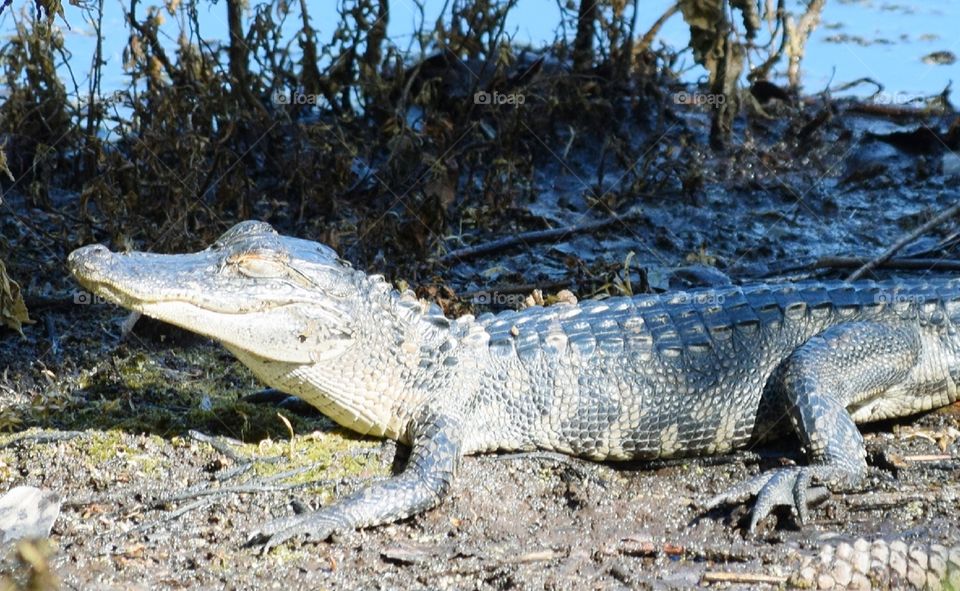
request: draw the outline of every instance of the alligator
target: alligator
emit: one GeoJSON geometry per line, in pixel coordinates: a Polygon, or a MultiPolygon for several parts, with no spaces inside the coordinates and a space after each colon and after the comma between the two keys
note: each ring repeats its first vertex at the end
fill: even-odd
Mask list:
{"type": "Polygon", "coordinates": [[[396,521],[438,505],[451,485],[463,456],[482,452],[550,450],[603,462],[722,454],[789,432],[797,434],[808,463],[764,472],[703,503],[705,509],[754,501],[748,529],[752,531],[775,507],[787,506],[803,525],[814,496],[856,488],[867,472],[865,446],[856,424],[922,413],[957,401],[960,376],[960,280],[890,282],[806,282],[693,289],[685,292],[603,299],[448,319],[435,304],[427,305],[409,291],[398,292],[381,276],[359,272],[324,244],[281,235],[265,222],[247,221],[236,225],[203,251],[190,254],[114,253],[99,244],[80,248],[68,256],[71,272],[86,289],[115,303],[219,341],[267,385],[305,400],[340,425],[360,433],[394,439],[412,447],[405,469],[317,511],[275,519],[254,531],[249,542],[269,548],[294,537],[324,540],[334,533],[396,521]]]}

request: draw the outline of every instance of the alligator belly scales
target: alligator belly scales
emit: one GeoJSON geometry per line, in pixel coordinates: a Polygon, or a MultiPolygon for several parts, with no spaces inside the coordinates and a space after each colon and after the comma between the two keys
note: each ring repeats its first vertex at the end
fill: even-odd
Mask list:
{"type": "Polygon", "coordinates": [[[357,271],[322,244],[279,235],[266,223],[251,221],[236,225],[204,251],[188,254],[113,253],[98,244],[74,251],[68,260],[74,276],[89,290],[118,304],[220,341],[267,384],[302,398],[344,426],[362,433],[395,438],[413,447],[406,470],[319,511],[268,522],[253,538],[269,547],[299,534],[321,539],[335,531],[388,523],[439,504],[455,475],[462,455],[487,451],[547,449],[598,460],[720,454],[789,428],[805,448],[808,464],[765,472],[706,503],[710,506],[756,498],[750,529],[777,505],[793,506],[801,522],[807,517],[807,490],[816,484],[835,489],[856,485],[866,472],[864,444],[855,424],[917,413],[956,402],[960,365],[960,282],[948,280],[889,283],[818,282],[736,287],[610,299],[450,320],[437,308],[391,288],[382,278],[357,271]]]}

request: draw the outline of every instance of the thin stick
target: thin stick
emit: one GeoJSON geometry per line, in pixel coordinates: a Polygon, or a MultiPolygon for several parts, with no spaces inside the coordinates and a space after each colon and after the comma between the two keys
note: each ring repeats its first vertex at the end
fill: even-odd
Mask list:
{"type": "Polygon", "coordinates": [[[923,234],[933,228],[960,212],[960,203],[959,201],[930,220],[918,227],[901,238],[882,254],[876,258],[870,261],[858,269],[847,278],[847,281],[853,281],[876,268],[881,264],[892,258],[894,254],[923,234]]]}
{"type": "Polygon", "coordinates": [[[704,572],[702,579],[703,582],[721,582],[751,584],[755,583],[760,584],[766,583],[779,585],[787,582],[788,577],[782,576],[776,576],[753,573],[744,573],[713,571],[704,572]]]}
{"type": "Polygon", "coordinates": [[[917,107],[905,105],[894,105],[859,102],[845,107],[843,111],[879,117],[911,120],[927,118],[941,114],[944,109],[940,108],[917,107]]]}
{"type": "Polygon", "coordinates": [[[126,535],[142,533],[160,525],[171,522],[192,511],[204,508],[215,503],[217,499],[201,499],[183,506],[174,511],[165,514],[159,519],[141,524],[124,533],[126,535]]]}
{"type": "Polygon", "coordinates": [[[946,461],[955,459],[954,457],[948,454],[918,454],[920,455],[905,456],[900,459],[906,462],[935,462],[946,461]]]}
{"type": "Polygon", "coordinates": [[[42,431],[35,433],[19,434],[12,437],[4,443],[0,445],[0,449],[10,448],[22,443],[36,443],[40,444],[67,441],[85,434],[81,431],[42,431]]]}
{"type": "Polygon", "coordinates": [[[648,30],[634,50],[634,54],[647,50],[652,44],[660,30],[667,21],[680,10],[679,3],[673,3],[671,7],[666,10],[648,30]]]}
{"type": "Polygon", "coordinates": [[[632,212],[621,216],[616,215],[604,220],[550,229],[525,232],[484,243],[451,251],[439,258],[439,262],[446,263],[476,257],[490,252],[504,249],[519,245],[545,241],[562,238],[568,235],[593,231],[618,223],[624,223],[639,218],[639,212],[632,212]]]}
{"type": "MultiPolygon", "coordinates": [[[[960,271],[960,260],[952,259],[912,258],[892,258],[877,265],[878,268],[907,270],[928,270],[951,271],[960,271]]],[[[859,269],[872,260],[864,257],[838,256],[826,256],[819,259],[811,266],[815,269],[823,269],[827,268],[840,269],[850,268],[859,269]]]]}

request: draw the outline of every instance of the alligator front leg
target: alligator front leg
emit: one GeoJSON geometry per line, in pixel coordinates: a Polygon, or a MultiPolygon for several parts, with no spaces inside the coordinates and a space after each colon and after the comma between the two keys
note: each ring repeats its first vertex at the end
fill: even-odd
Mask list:
{"type": "Polygon", "coordinates": [[[849,413],[848,408],[869,403],[905,381],[920,360],[921,346],[916,328],[881,325],[865,321],[836,326],[809,340],[789,357],[779,373],[780,382],[773,388],[807,452],[811,465],[774,470],[759,475],[708,501],[707,510],[725,503],[739,503],[755,495],[757,499],[751,515],[750,531],[777,506],[787,505],[793,508],[801,525],[808,519],[808,495],[816,482],[834,490],[854,487],[863,479],[867,469],[863,439],[849,413]]]}
{"type": "Polygon", "coordinates": [[[397,521],[431,508],[439,503],[449,488],[456,473],[461,454],[458,422],[446,417],[432,417],[416,429],[410,458],[404,471],[398,475],[372,485],[315,512],[281,518],[268,522],[252,534],[247,545],[263,544],[265,551],[296,536],[305,536],[315,541],[322,541],[335,533],[397,521]]]}

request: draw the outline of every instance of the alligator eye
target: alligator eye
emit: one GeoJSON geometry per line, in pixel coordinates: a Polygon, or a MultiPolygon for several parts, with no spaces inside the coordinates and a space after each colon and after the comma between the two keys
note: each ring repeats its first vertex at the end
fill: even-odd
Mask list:
{"type": "Polygon", "coordinates": [[[274,278],[286,275],[286,266],[280,261],[254,256],[244,256],[232,261],[236,265],[238,270],[242,275],[253,278],[274,278]]]}

